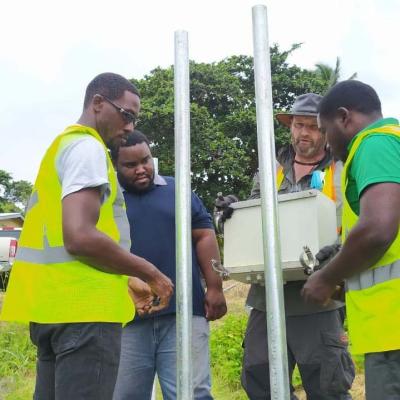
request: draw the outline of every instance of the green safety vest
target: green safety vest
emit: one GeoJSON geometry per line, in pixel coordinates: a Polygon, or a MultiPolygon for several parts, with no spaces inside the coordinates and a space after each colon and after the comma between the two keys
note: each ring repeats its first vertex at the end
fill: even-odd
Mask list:
{"type": "MultiPolygon", "coordinates": [[[[358,354],[396,350],[400,349],[400,337],[398,329],[400,318],[400,234],[398,233],[396,238],[389,248],[379,261],[369,269],[349,278],[346,282],[346,304],[350,339],[353,353],[358,354]]],[[[352,210],[346,197],[346,192],[348,181],[348,171],[354,156],[362,141],[370,134],[392,135],[400,139],[400,127],[396,125],[388,125],[368,130],[359,134],[352,146],[342,172],[342,185],[344,196],[344,200],[342,220],[342,238],[344,243],[349,232],[357,222],[359,217],[352,210]]]]}
{"type": "Polygon", "coordinates": [[[129,229],[122,192],[119,188],[112,163],[102,139],[94,129],[79,125],[72,125],[54,140],[43,158],[28,207],[16,257],[5,296],[1,319],[12,321],[48,323],[99,322],[117,322],[126,323],[134,318],[134,306],[128,294],[127,277],[120,275],[103,272],[69,254],[64,247],[62,224],[62,203],[61,199],[62,189],[56,170],[57,156],[66,145],[86,135],[90,135],[101,143],[107,156],[108,177],[110,188],[110,194],[100,208],[100,213],[96,228],[128,250],[130,246],[129,229]]]}

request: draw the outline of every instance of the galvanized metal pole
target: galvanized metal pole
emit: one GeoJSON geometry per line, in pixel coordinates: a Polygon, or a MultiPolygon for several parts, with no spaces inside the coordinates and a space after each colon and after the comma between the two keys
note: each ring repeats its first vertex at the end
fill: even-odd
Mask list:
{"type": "Polygon", "coordinates": [[[271,73],[268,37],[267,8],[262,5],[252,7],[255,83],[259,165],[262,208],[262,217],[264,260],[265,282],[266,291],[268,343],[270,374],[271,400],[289,400],[290,396],[288,372],[286,336],[283,295],[283,285],[279,237],[276,183],[275,148],[274,140],[273,119],[271,73]]]}
{"type": "Polygon", "coordinates": [[[175,52],[174,85],[175,97],[174,101],[175,111],[175,148],[176,204],[176,285],[177,325],[177,400],[193,400],[191,339],[192,327],[192,265],[191,242],[191,192],[190,169],[190,117],[189,82],[188,34],[184,31],[176,31],[175,36],[175,52]]]}

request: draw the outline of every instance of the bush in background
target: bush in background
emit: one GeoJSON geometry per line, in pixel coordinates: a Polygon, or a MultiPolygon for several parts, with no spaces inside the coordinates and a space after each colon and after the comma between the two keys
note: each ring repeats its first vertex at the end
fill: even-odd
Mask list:
{"type": "Polygon", "coordinates": [[[247,317],[244,313],[243,315],[228,315],[217,325],[213,328],[210,338],[211,364],[213,374],[217,380],[233,389],[240,389],[240,377],[243,353],[242,343],[246,329],[247,317]]]}

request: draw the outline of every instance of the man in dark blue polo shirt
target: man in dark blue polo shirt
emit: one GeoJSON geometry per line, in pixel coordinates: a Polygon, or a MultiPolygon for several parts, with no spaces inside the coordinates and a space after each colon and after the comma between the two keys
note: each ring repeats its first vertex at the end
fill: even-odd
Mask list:
{"type": "MultiPolygon", "coordinates": [[[[175,283],[176,278],[175,235],[175,180],[171,177],[163,177],[154,173],[154,164],[148,141],[145,135],[138,131],[134,131],[120,148],[114,152],[114,160],[116,164],[119,182],[123,188],[130,225],[132,243],[131,252],[148,260],[156,266],[175,283]]],[[[176,299],[174,295],[168,307],[151,315],[151,307],[147,301],[152,295],[149,287],[143,282],[134,278],[130,283],[131,293],[137,305],[139,315],[123,329],[121,356],[118,377],[113,400],[133,399],[150,400],[155,372],[160,382],[164,400],[176,400],[176,299]],[[150,315],[143,312],[150,311],[150,315]]],[[[193,376],[194,396],[195,400],[207,400],[212,399],[210,392],[210,369],[208,341],[209,337],[208,321],[220,318],[226,313],[226,304],[223,292],[221,279],[211,270],[211,259],[219,259],[218,247],[211,218],[198,196],[192,192],[191,202],[192,210],[192,234],[193,318],[192,322],[193,330],[192,340],[193,346],[193,376]],[[205,294],[201,281],[201,273],[205,279],[207,290],[205,294]]]]}

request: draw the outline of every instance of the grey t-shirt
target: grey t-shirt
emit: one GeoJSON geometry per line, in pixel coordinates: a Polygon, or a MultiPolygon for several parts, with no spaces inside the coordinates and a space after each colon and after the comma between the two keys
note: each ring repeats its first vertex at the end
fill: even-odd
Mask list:
{"type": "Polygon", "coordinates": [[[73,193],[85,188],[100,187],[102,196],[102,202],[104,202],[108,196],[110,191],[108,177],[106,155],[103,146],[93,137],[87,135],[72,142],[65,146],[60,152],[56,160],[56,168],[60,182],[62,186],[62,199],[69,194],[73,193]]]}
{"type": "MultiPolygon", "coordinates": [[[[287,282],[284,286],[284,294],[285,312],[286,316],[304,315],[327,311],[337,309],[343,307],[343,303],[339,301],[335,301],[331,300],[329,304],[324,306],[309,303],[305,303],[300,293],[305,281],[293,281],[287,282]]],[[[279,190],[280,194],[296,192],[309,189],[311,182],[311,174],[304,176],[299,182],[295,182],[293,168],[294,153],[290,147],[282,151],[278,156],[278,161],[283,168],[284,175],[284,179],[279,190]]],[[[265,287],[257,284],[252,284],[249,291],[246,304],[260,311],[266,311],[265,287]]],[[[338,224],[341,219],[341,213],[340,174],[342,167],[341,163],[336,163],[334,180],[337,196],[337,214],[338,224]]],[[[253,187],[250,198],[260,198],[259,178],[257,173],[254,178],[253,187]]],[[[331,157],[328,153],[318,166],[314,170],[324,170],[332,161],[331,157]]]]}

